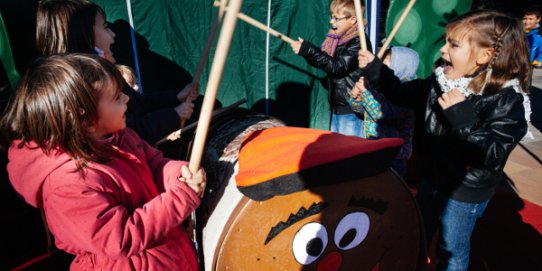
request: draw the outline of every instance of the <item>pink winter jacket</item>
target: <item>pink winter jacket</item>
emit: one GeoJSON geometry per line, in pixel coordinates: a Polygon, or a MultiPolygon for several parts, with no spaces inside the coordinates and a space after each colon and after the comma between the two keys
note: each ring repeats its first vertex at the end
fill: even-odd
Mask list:
{"type": "Polygon", "coordinates": [[[57,247],[76,256],[69,269],[74,270],[198,270],[197,258],[191,242],[181,223],[200,204],[200,198],[185,184],[177,180],[181,173],[181,166],[187,163],[164,158],[161,153],[141,139],[129,128],[115,134],[111,142],[122,157],[105,164],[88,163],[83,172],[77,171],[75,162],[66,153],[59,153],[48,156],[34,144],[28,144],[21,148],[17,147],[20,141],[13,142],[9,150],[9,159],[8,170],[10,179],[17,192],[22,195],[29,204],[44,209],[49,227],[55,238],[57,247]]]}

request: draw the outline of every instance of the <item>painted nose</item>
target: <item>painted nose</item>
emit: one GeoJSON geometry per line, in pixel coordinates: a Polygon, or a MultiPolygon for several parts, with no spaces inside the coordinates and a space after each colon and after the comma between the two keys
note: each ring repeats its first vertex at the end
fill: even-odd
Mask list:
{"type": "Polygon", "coordinates": [[[317,271],[338,271],[340,268],[342,264],[342,256],[339,252],[335,251],[333,251],[324,256],[324,258],[319,262],[317,267],[317,271]]]}

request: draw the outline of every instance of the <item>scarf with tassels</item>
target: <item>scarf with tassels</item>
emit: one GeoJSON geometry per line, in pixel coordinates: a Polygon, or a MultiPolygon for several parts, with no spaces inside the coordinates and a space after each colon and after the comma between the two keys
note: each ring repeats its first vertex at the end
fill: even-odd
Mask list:
{"type": "Polygon", "coordinates": [[[355,37],[359,36],[358,29],[357,25],[355,25],[342,33],[335,33],[335,30],[331,30],[327,33],[326,38],[323,43],[321,49],[329,55],[329,56],[333,56],[336,49],[339,45],[342,45],[348,42],[355,37]]]}

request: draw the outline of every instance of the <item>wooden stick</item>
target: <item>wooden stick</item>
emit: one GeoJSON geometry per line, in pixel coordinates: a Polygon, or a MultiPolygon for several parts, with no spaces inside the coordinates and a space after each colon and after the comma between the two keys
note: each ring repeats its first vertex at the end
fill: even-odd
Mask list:
{"type": "Polygon", "coordinates": [[[203,52],[198,64],[196,72],[194,76],[194,82],[199,82],[200,79],[207,59],[208,59],[210,52],[210,50],[215,39],[218,28],[218,27],[223,16],[225,11],[225,6],[228,1],[229,0],[224,0],[220,2],[221,5],[218,13],[211,30],[203,52]]]}
{"type": "Polygon", "coordinates": [[[199,124],[196,131],[193,148],[191,154],[189,168],[192,173],[196,173],[200,167],[204,149],[205,142],[208,131],[212,112],[217,92],[221,79],[224,67],[237,21],[237,14],[240,10],[242,4],[242,0],[231,0],[225,16],[212,65],[205,93],[202,107],[199,119],[199,124]]]}
{"type": "MultiPolygon", "coordinates": [[[[193,82],[197,84],[200,80],[206,60],[208,59],[212,45],[214,40],[221,20],[225,12],[225,8],[228,0],[223,0],[207,41],[203,52],[199,62],[198,67],[194,76],[193,82]]],[[[199,254],[199,248],[197,234],[197,222],[196,213],[194,210],[191,214],[191,218],[193,239],[198,256],[199,254]]],[[[182,119],[178,133],[174,133],[180,138],[182,130],[185,125],[186,119],[182,119]]],[[[190,163],[189,167],[192,173],[195,173],[199,169],[199,165],[193,165],[190,163]]],[[[211,111],[214,106],[214,100],[216,96],[216,90],[213,96],[213,104],[210,109],[211,111]]],[[[188,101],[192,102],[189,96],[187,98],[188,101]]],[[[210,119],[208,124],[207,122],[207,130],[209,125],[210,119]]],[[[205,130],[205,137],[207,133],[205,130]]],[[[202,107],[202,112],[204,112],[202,107]]],[[[201,157],[199,160],[201,161],[201,157]]],[[[201,120],[201,113],[200,118],[201,120]]],[[[197,131],[196,134],[197,137],[197,131]]]]}
{"type": "Polygon", "coordinates": [[[219,3],[219,13],[221,19],[226,10],[228,0],[224,0],[219,3]]]}
{"type": "MultiPolygon", "coordinates": [[[[218,28],[219,25],[225,11],[225,6],[228,0],[224,0],[220,2],[220,8],[212,27],[205,45],[204,50],[201,56],[192,82],[195,83],[199,83],[206,62],[209,57],[211,47],[215,39],[218,28]]],[[[185,119],[181,119],[180,129],[183,129],[187,120],[185,119]]],[[[186,100],[190,99],[188,96],[186,100]]]]}
{"type": "MultiPolygon", "coordinates": [[[[201,145],[201,150],[195,149],[196,144],[193,149],[190,161],[189,168],[192,173],[195,173],[199,169],[203,152],[203,147],[207,133],[208,128],[210,124],[211,115],[208,119],[204,119],[203,116],[207,117],[207,114],[213,110],[215,100],[218,87],[218,83],[216,83],[216,87],[214,91],[209,91],[209,81],[208,83],[205,97],[200,116],[200,122],[203,118],[203,123],[206,127],[203,129],[198,128],[195,136],[197,142],[199,134],[199,138],[203,137],[201,145]],[[194,158],[194,152],[199,151],[198,158],[194,158]],[[213,94],[210,103],[207,96],[213,94]]],[[[204,52],[200,58],[200,62],[194,78],[193,82],[199,83],[205,62],[209,55],[211,47],[217,32],[219,23],[225,12],[225,8],[228,0],[223,0],[209,36],[205,47],[204,52]]],[[[196,213],[194,210],[191,214],[191,219],[193,239],[197,255],[199,255],[199,248],[197,234],[197,220],[196,213]]],[[[234,20],[229,39],[227,42],[227,47],[225,52],[221,52],[224,54],[224,63],[226,57],[234,30],[236,21],[235,17],[229,16],[234,18],[234,20]]],[[[180,137],[182,129],[184,126],[186,120],[182,120],[178,136],[180,137]]],[[[215,67],[215,63],[217,59],[217,55],[216,53],[212,68],[215,67]]],[[[218,82],[220,82],[220,78],[223,72],[220,69],[218,82]]],[[[239,0],[238,6],[239,10],[243,0],[239,0]]],[[[213,74],[214,69],[212,69],[210,74],[213,74]]],[[[222,69],[224,64],[222,64],[222,69]]]]}
{"type": "Polygon", "coordinates": [[[378,56],[381,60],[386,50],[400,27],[404,21],[406,17],[412,8],[416,1],[417,0],[410,0],[410,1],[392,30],[389,36],[387,37],[385,42],[381,49],[379,50],[378,55],[378,56]]]}
{"type": "Polygon", "coordinates": [[[361,5],[360,0],[354,0],[356,16],[357,21],[358,31],[360,39],[361,50],[366,51],[367,49],[367,45],[366,41],[364,25],[363,22],[362,9],[361,5]]]}
{"type": "MultiPolygon", "coordinates": [[[[239,19],[263,31],[267,32],[273,36],[274,36],[290,44],[294,43],[295,41],[287,36],[273,29],[268,27],[260,22],[242,13],[238,13],[237,16],[239,19]]],[[[215,2],[214,5],[215,6],[219,5],[222,2],[215,2]]],[[[227,10],[230,8],[228,7],[225,9],[227,10]]]]}
{"type": "MultiPolygon", "coordinates": [[[[167,136],[155,142],[154,145],[156,147],[168,141],[173,141],[181,138],[182,133],[195,127],[197,127],[198,121],[196,121],[186,126],[171,133],[167,136]]],[[[246,99],[242,99],[226,107],[217,109],[213,111],[211,118],[212,119],[221,115],[225,112],[237,107],[242,104],[246,102],[246,99]]]]}

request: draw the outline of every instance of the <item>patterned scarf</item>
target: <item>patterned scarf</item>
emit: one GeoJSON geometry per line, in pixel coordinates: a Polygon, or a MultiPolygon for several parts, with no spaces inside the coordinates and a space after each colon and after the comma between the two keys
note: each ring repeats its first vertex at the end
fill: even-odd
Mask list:
{"type": "Polygon", "coordinates": [[[335,34],[335,30],[331,30],[326,34],[326,38],[320,48],[330,56],[333,56],[335,51],[338,46],[344,44],[348,42],[355,37],[359,36],[357,24],[342,33],[335,34]]]}
{"type": "Polygon", "coordinates": [[[445,77],[444,72],[444,67],[437,67],[435,70],[436,77],[442,91],[446,93],[453,89],[457,89],[467,97],[473,94],[477,95],[481,95],[483,93],[476,93],[469,88],[468,87],[473,78],[463,77],[456,79],[449,79],[445,77]]]}
{"type": "MultiPolygon", "coordinates": [[[[471,95],[483,95],[483,89],[478,93],[475,92],[468,87],[469,83],[471,82],[473,78],[462,77],[457,79],[447,79],[444,74],[444,70],[443,67],[438,67],[435,69],[435,73],[438,82],[442,91],[446,93],[456,88],[467,97],[471,95]]],[[[503,85],[502,88],[511,87],[518,93],[522,93],[521,85],[518,79],[507,80],[503,85]]]]}

